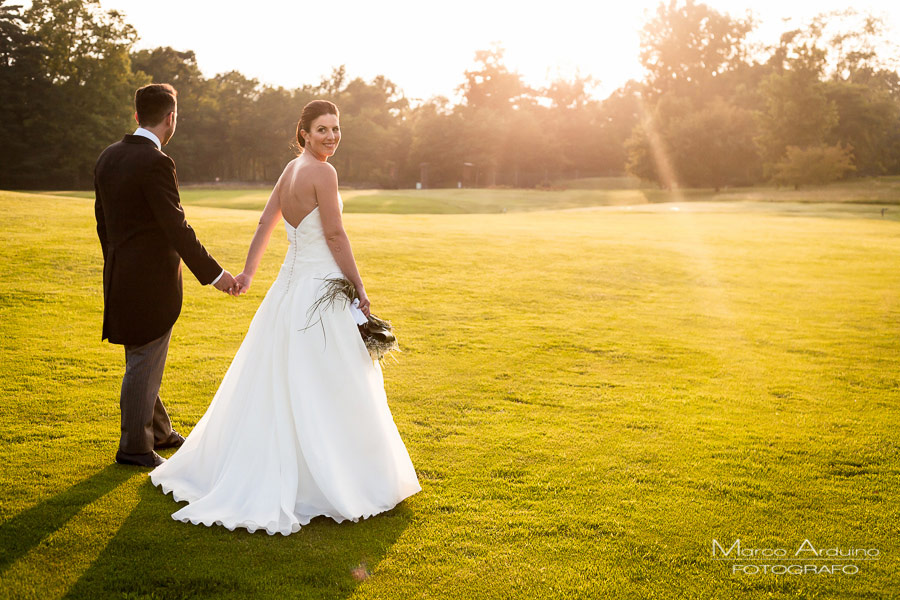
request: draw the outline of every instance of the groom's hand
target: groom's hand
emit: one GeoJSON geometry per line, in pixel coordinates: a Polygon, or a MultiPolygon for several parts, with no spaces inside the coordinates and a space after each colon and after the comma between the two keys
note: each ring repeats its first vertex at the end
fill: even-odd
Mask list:
{"type": "Polygon", "coordinates": [[[222,292],[231,294],[234,287],[235,280],[233,276],[226,269],[217,282],[214,284],[215,288],[222,292]]]}

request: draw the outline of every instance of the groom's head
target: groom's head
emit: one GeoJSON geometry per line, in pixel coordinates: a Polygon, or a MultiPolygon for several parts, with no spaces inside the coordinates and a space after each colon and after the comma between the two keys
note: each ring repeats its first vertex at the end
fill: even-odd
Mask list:
{"type": "Polygon", "coordinates": [[[163,146],[171,139],[175,131],[177,118],[177,91],[170,84],[151,84],[139,88],[135,94],[135,118],[141,127],[154,131],[160,139],[163,146]]]}

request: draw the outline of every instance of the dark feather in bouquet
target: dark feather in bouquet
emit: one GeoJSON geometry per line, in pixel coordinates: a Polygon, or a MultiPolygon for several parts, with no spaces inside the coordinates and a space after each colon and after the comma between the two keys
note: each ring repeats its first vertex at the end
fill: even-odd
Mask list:
{"type": "MultiPolygon", "coordinates": [[[[357,326],[370,356],[375,360],[381,361],[390,353],[400,350],[390,322],[370,313],[366,323],[357,326]]],[[[322,308],[329,307],[336,301],[345,301],[349,303],[359,299],[355,286],[346,278],[340,277],[326,279],[322,294],[310,308],[311,313],[317,311],[322,308]]]]}

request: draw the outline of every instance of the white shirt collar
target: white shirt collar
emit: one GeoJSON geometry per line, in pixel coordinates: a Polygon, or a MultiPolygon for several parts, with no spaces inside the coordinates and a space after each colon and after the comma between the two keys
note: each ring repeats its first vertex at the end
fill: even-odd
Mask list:
{"type": "Polygon", "coordinates": [[[138,127],[135,131],[133,135],[140,136],[144,137],[153,141],[159,150],[161,150],[161,143],[158,137],[152,132],[142,127],[138,127]]]}

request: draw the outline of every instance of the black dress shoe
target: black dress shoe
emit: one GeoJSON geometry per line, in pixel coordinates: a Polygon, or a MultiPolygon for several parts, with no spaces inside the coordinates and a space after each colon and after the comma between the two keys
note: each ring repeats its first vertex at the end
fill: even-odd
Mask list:
{"type": "Polygon", "coordinates": [[[164,463],[165,459],[161,457],[153,451],[145,454],[130,454],[117,451],[115,459],[115,462],[119,464],[140,466],[147,467],[156,467],[164,463]]]}
{"type": "Polygon", "coordinates": [[[176,431],[173,430],[167,439],[161,442],[155,444],[154,449],[157,450],[171,448],[178,448],[184,443],[185,439],[183,436],[176,431]]]}

